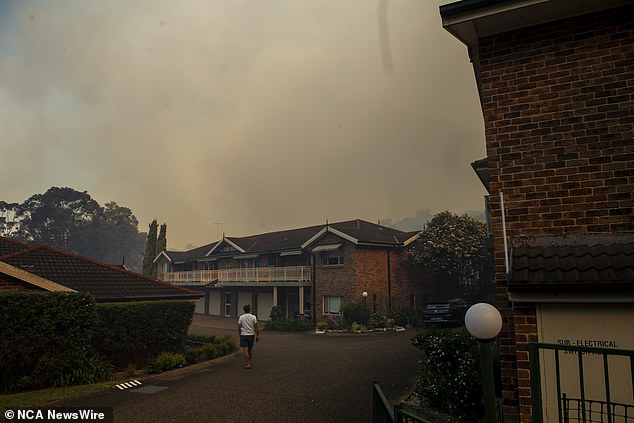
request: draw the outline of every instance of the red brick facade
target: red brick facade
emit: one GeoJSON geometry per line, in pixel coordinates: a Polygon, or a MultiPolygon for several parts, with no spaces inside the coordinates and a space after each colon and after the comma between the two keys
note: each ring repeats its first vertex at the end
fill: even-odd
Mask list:
{"type": "Polygon", "coordinates": [[[2,279],[0,279],[0,292],[25,290],[25,288],[22,286],[13,281],[2,279]]]}
{"type": "MultiPolygon", "coordinates": [[[[379,310],[386,310],[390,301],[395,306],[404,302],[410,303],[410,298],[414,298],[416,303],[420,302],[423,295],[422,284],[416,284],[406,270],[403,264],[407,257],[406,248],[389,249],[358,246],[348,242],[343,243],[344,264],[337,266],[324,266],[320,255],[316,256],[315,276],[316,286],[316,307],[318,320],[320,320],[324,296],[341,296],[345,302],[360,301],[363,297],[363,291],[368,293],[367,301],[369,306],[375,302],[379,310]]],[[[324,243],[342,243],[342,239],[334,235],[330,235],[319,242],[324,243]]]]}
{"type": "Polygon", "coordinates": [[[531,416],[531,399],[527,344],[538,341],[535,304],[510,304],[508,299],[499,194],[503,193],[508,237],[588,232],[613,232],[634,231],[634,22],[634,8],[627,7],[508,32],[479,40],[482,109],[484,117],[492,207],[499,308],[504,317],[504,327],[500,337],[504,395],[507,421],[518,420],[529,423],[531,416]]]}

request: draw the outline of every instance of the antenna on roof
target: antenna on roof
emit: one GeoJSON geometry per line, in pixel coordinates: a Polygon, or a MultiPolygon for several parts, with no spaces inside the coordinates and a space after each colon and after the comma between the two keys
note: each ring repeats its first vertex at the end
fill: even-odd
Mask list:
{"type": "MultiPolygon", "coordinates": [[[[214,223],[217,227],[217,234],[216,238],[220,237],[219,236],[219,226],[225,224],[222,222],[214,222],[213,225],[214,223]]],[[[223,233],[223,239],[224,237],[224,231],[223,233]]]]}

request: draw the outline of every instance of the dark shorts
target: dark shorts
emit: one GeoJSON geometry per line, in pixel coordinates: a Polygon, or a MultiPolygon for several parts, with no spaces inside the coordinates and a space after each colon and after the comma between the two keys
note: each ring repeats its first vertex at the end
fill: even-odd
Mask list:
{"type": "Polygon", "coordinates": [[[240,348],[247,348],[252,349],[254,345],[254,343],[255,335],[240,335],[240,342],[239,344],[240,348]]]}

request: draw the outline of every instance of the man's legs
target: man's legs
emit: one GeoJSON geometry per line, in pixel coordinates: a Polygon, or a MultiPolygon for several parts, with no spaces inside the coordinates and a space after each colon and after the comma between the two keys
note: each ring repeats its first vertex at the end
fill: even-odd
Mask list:
{"type": "Polygon", "coordinates": [[[245,360],[245,367],[247,368],[251,368],[251,362],[253,347],[253,339],[248,339],[248,337],[245,341],[246,345],[241,349],[243,349],[243,353],[245,360]]]}

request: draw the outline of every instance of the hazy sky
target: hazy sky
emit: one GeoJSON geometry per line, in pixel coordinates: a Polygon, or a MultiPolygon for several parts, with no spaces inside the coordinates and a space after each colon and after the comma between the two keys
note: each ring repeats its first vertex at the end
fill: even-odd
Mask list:
{"type": "Polygon", "coordinates": [[[133,210],[144,232],[153,218],[168,224],[168,247],[182,249],[188,243],[199,245],[214,241],[218,232],[239,236],[356,218],[371,220],[414,216],[419,209],[462,211],[482,209],[484,191],[469,163],[485,156],[483,125],[473,72],[464,46],[442,28],[438,6],[449,1],[413,0],[382,0],[208,0],[0,1],[0,126],[2,201],[20,202],[55,185],[87,192],[102,205],[110,200],[133,210]]]}

